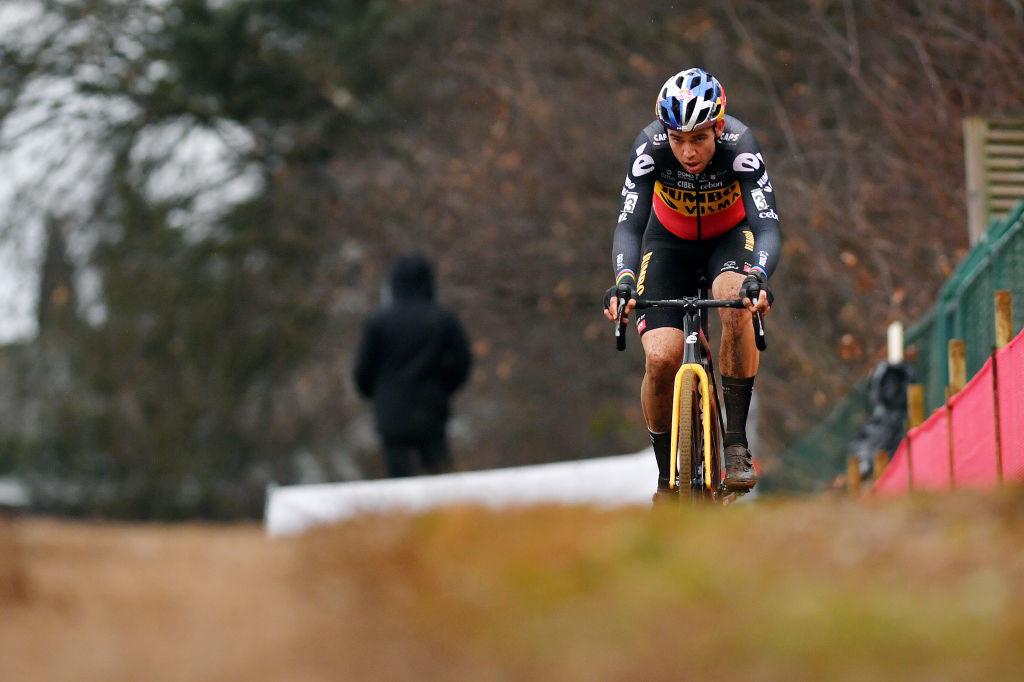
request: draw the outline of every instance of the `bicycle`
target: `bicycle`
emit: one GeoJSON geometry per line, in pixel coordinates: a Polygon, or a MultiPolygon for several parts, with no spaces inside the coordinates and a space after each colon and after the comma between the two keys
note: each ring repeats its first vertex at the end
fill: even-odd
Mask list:
{"type": "MultiPolygon", "coordinates": [[[[724,454],[722,440],[725,429],[718,394],[718,385],[713,356],[705,331],[709,327],[708,311],[713,308],[745,309],[742,298],[727,300],[708,299],[709,285],[706,275],[698,274],[698,296],[678,299],[651,300],[636,296],[636,309],[657,308],[672,308],[684,311],[683,328],[685,343],[682,361],[674,381],[669,481],[670,489],[680,488],[687,479],[691,500],[730,503],[743,493],[726,489],[724,481],[724,454]]],[[[617,350],[625,351],[627,318],[624,311],[629,295],[628,287],[618,287],[616,291],[619,315],[615,333],[617,350]]],[[[759,312],[752,315],[756,346],[761,352],[767,349],[763,316],[759,312]]]]}

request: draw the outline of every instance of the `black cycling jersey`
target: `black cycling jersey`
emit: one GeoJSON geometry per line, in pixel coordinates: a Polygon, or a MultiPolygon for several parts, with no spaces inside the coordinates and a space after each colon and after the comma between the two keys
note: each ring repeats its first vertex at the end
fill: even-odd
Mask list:
{"type": "Polygon", "coordinates": [[[687,172],[672,153],[664,126],[658,119],[648,125],[635,140],[629,168],[621,193],[622,201],[613,240],[613,261],[617,283],[628,281],[636,282],[645,229],[660,233],[665,231],[679,240],[681,246],[687,242],[713,240],[739,227],[752,232],[754,243],[742,265],[735,268],[746,272],[757,268],[770,277],[778,262],[781,249],[779,221],[773,189],[758,145],[751,130],[736,118],[726,115],[723,133],[716,140],[716,151],[704,171],[697,176],[687,172]]]}

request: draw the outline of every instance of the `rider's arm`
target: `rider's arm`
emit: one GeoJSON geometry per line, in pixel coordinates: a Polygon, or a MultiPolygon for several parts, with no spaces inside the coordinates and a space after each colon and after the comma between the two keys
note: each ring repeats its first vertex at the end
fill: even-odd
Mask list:
{"type": "Polygon", "coordinates": [[[774,193],[761,151],[751,130],[747,129],[737,142],[733,166],[739,180],[748,224],[755,238],[754,261],[751,265],[764,273],[765,277],[770,277],[777,265],[781,254],[781,235],[778,212],[774,193]]]}
{"type": "Polygon", "coordinates": [[[626,176],[622,190],[618,219],[613,238],[613,265],[617,284],[627,284],[635,285],[643,234],[647,224],[652,206],[655,175],[655,164],[650,152],[651,142],[645,132],[641,132],[634,142],[626,176]]]}

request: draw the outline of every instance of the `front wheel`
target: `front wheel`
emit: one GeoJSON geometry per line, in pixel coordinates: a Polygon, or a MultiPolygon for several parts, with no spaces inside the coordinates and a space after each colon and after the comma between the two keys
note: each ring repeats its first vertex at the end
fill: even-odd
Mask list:
{"type": "Polygon", "coordinates": [[[704,460],[703,456],[704,434],[702,417],[701,382],[693,373],[686,373],[681,380],[679,408],[679,429],[675,456],[677,464],[681,494],[689,493],[693,502],[704,498],[707,492],[704,485],[704,460]]]}

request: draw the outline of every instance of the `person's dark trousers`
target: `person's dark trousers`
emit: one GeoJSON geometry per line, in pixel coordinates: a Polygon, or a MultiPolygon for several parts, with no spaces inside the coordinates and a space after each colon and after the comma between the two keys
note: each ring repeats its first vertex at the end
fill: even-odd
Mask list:
{"type": "Polygon", "coordinates": [[[415,474],[421,465],[424,471],[429,474],[438,474],[450,471],[452,467],[445,436],[441,435],[415,440],[386,441],[384,445],[385,457],[388,476],[393,478],[411,476],[415,474]]]}

